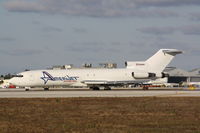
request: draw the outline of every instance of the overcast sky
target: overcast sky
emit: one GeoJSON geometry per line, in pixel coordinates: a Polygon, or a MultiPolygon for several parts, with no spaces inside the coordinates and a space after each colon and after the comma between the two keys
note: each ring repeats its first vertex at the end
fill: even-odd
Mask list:
{"type": "Polygon", "coordinates": [[[73,64],[80,67],[83,63],[90,63],[97,64],[101,62],[116,62],[119,67],[124,67],[124,62],[127,60],[131,61],[144,60],[148,58],[158,50],[162,48],[174,48],[186,51],[183,55],[179,55],[169,65],[188,70],[200,67],[200,0],[0,0],[0,74],[24,72],[24,69],[42,69],[56,65],[73,64]]]}

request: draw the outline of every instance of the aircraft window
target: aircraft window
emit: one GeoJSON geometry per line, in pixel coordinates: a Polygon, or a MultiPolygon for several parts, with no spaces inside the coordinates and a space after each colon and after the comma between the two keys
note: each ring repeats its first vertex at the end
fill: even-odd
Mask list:
{"type": "Polygon", "coordinates": [[[23,75],[13,75],[13,77],[23,77],[23,75]]]}

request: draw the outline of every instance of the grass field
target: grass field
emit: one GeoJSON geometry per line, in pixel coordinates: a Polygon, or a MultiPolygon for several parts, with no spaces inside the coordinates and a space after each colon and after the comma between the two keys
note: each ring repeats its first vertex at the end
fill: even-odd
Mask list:
{"type": "Polygon", "coordinates": [[[200,98],[167,98],[148,97],[144,98],[67,98],[37,99],[0,99],[0,133],[63,133],[65,132],[82,133],[145,133],[200,133],[200,98]]]}

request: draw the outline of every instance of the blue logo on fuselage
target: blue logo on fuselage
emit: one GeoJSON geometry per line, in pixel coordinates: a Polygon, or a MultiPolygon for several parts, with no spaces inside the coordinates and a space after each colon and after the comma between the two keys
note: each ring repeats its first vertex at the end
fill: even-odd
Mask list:
{"type": "Polygon", "coordinates": [[[47,72],[45,71],[43,71],[43,77],[40,78],[43,80],[44,80],[44,84],[46,84],[49,80],[52,81],[60,81],[69,82],[73,82],[78,81],[76,80],[80,77],[76,76],[71,77],[67,75],[64,77],[54,77],[47,72]]]}

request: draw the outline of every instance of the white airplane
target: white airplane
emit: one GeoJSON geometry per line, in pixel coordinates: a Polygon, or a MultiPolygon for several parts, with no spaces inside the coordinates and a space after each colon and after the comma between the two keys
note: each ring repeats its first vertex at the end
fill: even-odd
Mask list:
{"type": "Polygon", "coordinates": [[[19,87],[43,87],[47,91],[50,87],[59,86],[85,86],[89,87],[94,90],[99,90],[99,87],[105,87],[105,90],[110,90],[112,86],[117,86],[129,84],[140,83],[148,81],[153,79],[166,77],[168,75],[162,72],[167,65],[171,62],[175,55],[183,53],[182,51],[174,49],[160,49],[157,53],[145,61],[135,62],[125,62],[127,68],[113,69],[96,69],[92,68],[84,69],[77,69],[55,70],[36,70],[23,72],[16,75],[9,81],[12,84],[19,87]]]}

